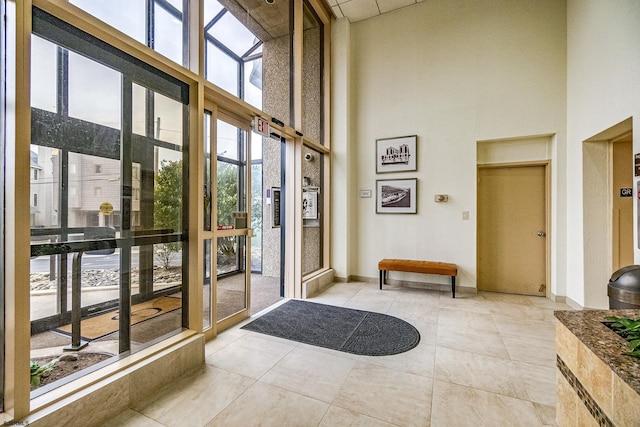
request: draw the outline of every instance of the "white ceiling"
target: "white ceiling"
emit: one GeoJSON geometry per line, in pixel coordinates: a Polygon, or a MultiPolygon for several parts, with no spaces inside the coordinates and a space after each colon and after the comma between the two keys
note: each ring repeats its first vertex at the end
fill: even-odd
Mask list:
{"type": "Polygon", "coordinates": [[[376,16],[420,2],[425,0],[326,0],[337,18],[347,17],[351,23],[376,16]]]}

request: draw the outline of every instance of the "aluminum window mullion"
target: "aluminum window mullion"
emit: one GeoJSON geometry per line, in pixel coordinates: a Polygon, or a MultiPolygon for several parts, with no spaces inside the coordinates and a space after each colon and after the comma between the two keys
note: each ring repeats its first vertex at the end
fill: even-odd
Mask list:
{"type": "Polygon", "coordinates": [[[204,29],[205,35],[206,35],[209,30],[227,13],[227,10],[223,8],[209,23],[205,25],[204,29]]]}
{"type": "MultiPolygon", "coordinates": [[[[183,17],[183,13],[176,8],[170,3],[166,0],[153,0],[155,4],[156,5],[157,5],[173,16],[175,18],[181,21],[182,21],[183,17]]],[[[183,2],[183,7],[184,9],[184,0],[183,2]]]]}
{"type": "Polygon", "coordinates": [[[205,39],[210,42],[216,47],[221,50],[237,62],[241,62],[243,58],[239,56],[225,45],[221,42],[211,35],[207,33],[205,33],[205,39]]]}

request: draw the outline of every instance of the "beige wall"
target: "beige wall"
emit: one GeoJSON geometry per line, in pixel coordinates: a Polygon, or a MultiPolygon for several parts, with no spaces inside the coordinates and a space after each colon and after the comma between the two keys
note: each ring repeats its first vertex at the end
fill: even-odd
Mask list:
{"type": "MultiPolygon", "coordinates": [[[[349,234],[354,233],[345,261],[333,262],[338,277],[348,274],[373,278],[377,276],[377,261],[386,257],[412,258],[454,262],[459,266],[459,285],[476,287],[476,144],[481,141],[552,134],[551,161],[563,161],[566,109],[566,10],[564,1],[552,0],[529,1],[495,0],[472,2],[465,0],[431,0],[350,25],[348,31],[342,30],[340,20],[334,33],[333,48],[344,50],[347,45],[346,59],[334,65],[334,73],[349,76],[347,100],[334,89],[334,96],[342,96],[340,108],[333,116],[334,138],[334,166],[346,159],[345,169],[355,170],[355,179],[346,186],[333,184],[334,207],[347,207],[349,234]],[[375,139],[413,134],[418,136],[418,171],[375,175],[375,139]],[[418,178],[418,215],[375,215],[375,179],[418,178]],[[449,194],[449,203],[434,203],[434,194],[449,194]],[[372,189],[374,198],[362,198],[353,190],[372,189]],[[471,212],[470,220],[462,221],[462,211],[471,212]]],[[[333,230],[334,254],[345,240],[343,230],[333,230]]],[[[553,194],[563,194],[563,180],[555,177],[553,194]]],[[[559,273],[554,267],[551,286],[557,293],[559,273]]],[[[554,238],[553,245],[555,251],[559,240],[554,238]]],[[[564,214],[553,210],[556,217],[564,214]]],[[[406,280],[415,279],[407,273],[406,280]]]]}
{"type": "MultiPolygon", "coordinates": [[[[621,122],[640,115],[640,50],[637,43],[640,38],[640,3],[636,0],[618,0],[614,2],[603,0],[569,0],[567,10],[567,157],[566,169],[567,179],[567,236],[567,297],[583,306],[594,308],[607,308],[606,284],[609,274],[606,261],[590,249],[601,245],[606,236],[594,234],[598,212],[589,208],[591,200],[591,189],[585,184],[591,181],[583,179],[583,170],[593,153],[593,144],[583,142],[621,122]]],[[[633,153],[640,153],[640,133],[634,132],[633,153]]],[[[635,263],[640,262],[640,252],[637,247],[637,237],[635,237],[635,263]]],[[[634,205],[634,218],[637,218],[637,209],[634,205]]]]}

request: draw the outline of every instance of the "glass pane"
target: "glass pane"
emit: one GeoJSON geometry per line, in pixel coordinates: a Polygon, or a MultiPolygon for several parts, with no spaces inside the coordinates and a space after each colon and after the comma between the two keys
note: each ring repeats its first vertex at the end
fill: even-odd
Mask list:
{"type": "Polygon", "coordinates": [[[146,88],[135,83],[132,84],[132,113],[133,117],[132,122],[132,129],[133,133],[143,136],[146,136],[146,129],[147,123],[146,118],[147,92],[146,88]]]}
{"type": "Polygon", "coordinates": [[[212,120],[211,113],[205,112],[204,119],[204,160],[204,230],[209,231],[211,230],[212,200],[212,173],[211,144],[211,128],[212,120]]]}
{"type": "Polygon", "coordinates": [[[211,21],[223,8],[221,4],[216,0],[204,0],[204,13],[203,17],[204,25],[207,26],[211,21]]]}
{"type": "Polygon", "coordinates": [[[180,232],[182,229],[182,215],[183,183],[184,179],[182,166],[181,153],[175,151],[158,148],[156,149],[157,163],[157,171],[154,184],[154,225],[157,231],[162,231],[162,233],[169,233],[180,232]]]}
{"type": "Polygon", "coordinates": [[[179,64],[183,65],[182,50],[183,43],[182,30],[182,22],[164,9],[156,4],[155,8],[154,41],[154,49],[168,58],[179,64]]]}
{"type": "Polygon", "coordinates": [[[106,1],[84,0],[68,0],[72,3],[124,33],[142,43],[146,43],[145,22],[146,13],[145,0],[112,0],[106,1]]]}
{"type": "Polygon", "coordinates": [[[217,140],[216,142],[217,156],[227,159],[238,160],[244,160],[240,158],[239,145],[241,142],[238,128],[223,121],[219,120],[217,122],[217,140]]]}
{"type": "Polygon", "coordinates": [[[319,269],[323,266],[322,254],[323,250],[322,240],[323,234],[322,222],[323,166],[323,154],[304,146],[303,155],[311,155],[314,161],[304,161],[302,165],[303,181],[303,208],[302,267],[303,275],[307,274],[319,269]]]}
{"type": "Polygon", "coordinates": [[[141,181],[141,172],[142,168],[140,163],[132,163],[132,193],[131,198],[132,202],[131,211],[132,211],[131,218],[131,227],[134,229],[140,229],[142,225],[141,216],[141,198],[142,194],[141,181]]]}
{"type": "Polygon", "coordinates": [[[57,62],[57,58],[58,46],[37,36],[33,35],[31,37],[32,55],[31,59],[32,63],[31,76],[31,106],[40,109],[52,112],[56,112],[57,108],[57,83],[58,79],[57,62]]]}
{"type": "Polygon", "coordinates": [[[244,99],[251,105],[259,109],[262,109],[262,58],[261,58],[245,63],[244,72],[244,99]]]}
{"type": "Polygon", "coordinates": [[[60,161],[59,150],[46,147],[31,145],[31,161],[30,165],[31,171],[31,203],[30,212],[31,218],[30,223],[32,228],[58,227],[59,223],[60,201],[60,161]]]}
{"type": "Polygon", "coordinates": [[[235,228],[234,213],[239,211],[239,166],[228,163],[217,161],[217,221],[218,229],[230,229],[235,228]]]}
{"type": "Polygon", "coordinates": [[[153,247],[155,258],[153,272],[153,292],[165,290],[169,288],[174,288],[178,289],[182,283],[182,242],[172,242],[170,243],[157,244],[153,247]]]}
{"type": "MultiPolygon", "coordinates": [[[[115,307],[119,298],[120,270],[120,249],[116,249],[111,253],[95,254],[89,253],[85,253],[82,257],[81,303],[82,307],[103,306],[108,306],[115,307]],[[100,291],[96,292],[96,287],[100,287],[100,291]]],[[[115,329],[101,330],[96,335],[100,336],[112,332],[118,328],[116,324],[115,329]]],[[[73,275],[73,260],[74,256],[70,254],[68,264],[71,268],[71,275],[73,275]]],[[[68,301],[72,301],[72,292],[69,288],[68,301]]],[[[90,236],[82,235],[78,235],[78,238],[85,238],[90,236]]],[[[71,327],[67,332],[71,333],[71,327]]],[[[88,334],[86,330],[84,334],[88,334]]]]}
{"type": "MultiPolygon", "coordinates": [[[[31,257],[30,262],[30,285],[31,297],[30,312],[32,320],[45,318],[56,314],[60,312],[60,307],[58,302],[57,294],[59,286],[60,274],[60,261],[61,255],[31,257]]],[[[31,239],[31,244],[53,243],[59,241],[59,236],[53,235],[48,236],[33,236],[31,239]]]]}
{"type": "Polygon", "coordinates": [[[73,227],[95,226],[120,228],[121,171],[119,161],[100,157],[74,153],[69,153],[68,206],[68,226],[73,227]],[[110,204],[110,210],[101,210],[102,204],[110,204]]]}
{"type": "Polygon", "coordinates": [[[69,51],[69,116],[117,129],[121,128],[121,73],[75,53],[69,51]]]}
{"type": "Polygon", "coordinates": [[[216,304],[218,321],[241,311],[247,308],[246,299],[247,301],[247,279],[245,267],[246,263],[245,240],[245,236],[236,236],[232,237],[222,237],[217,239],[217,260],[218,264],[217,293],[217,302],[216,304]]]}
{"type": "Polygon", "coordinates": [[[322,96],[322,51],[321,47],[322,33],[323,26],[316,17],[310,6],[305,1],[304,6],[303,60],[303,73],[302,104],[303,102],[302,114],[303,134],[309,138],[319,143],[324,143],[321,139],[322,115],[321,116],[322,96]]]}
{"type": "Polygon", "coordinates": [[[239,63],[224,53],[210,42],[207,42],[206,73],[206,79],[232,94],[238,97],[238,77],[239,63]]]}
{"type": "Polygon", "coordinates": [[[252,131],[251,138],[251,160],[262,160],[263,156],[263,138],[258,134],[252,131]]]}
{"type": "Polygon", "coordinates": [[[253,236],[251,239],[251,270],[257,272],[262,272],[262,240],[263,218],[263,180],[262,173],[263,169],[261,163],[252,164],[251,181],[251,201],[252,205],[251,216],[251,227],[253,230],[253,236]]]}
{"type": "Polygon", "coordinates": [[[250,31],[229,12],[228,12],[218,21],[217,21],[209,31],[209,34],[214,37],[237,55],[241,56],[249,50],[258,41],[253,33],[250,31]]]}
{"type": "Polygon", "coordinates": [[[204,241],[204,272],[203,295],[203,329],[205,330],[210,328],[212,324],[211,297],[212,293],[212,260],[211,256],[212,250],[212,239],[208,239],[204,241]]]}
{"type": "Polygon", "coordinates": [[[183,104],[158,93],[154,93],[154,110],[155,114],[154,127],[154,134],[156,139],[182,146],[183,142],[183,104]]]}

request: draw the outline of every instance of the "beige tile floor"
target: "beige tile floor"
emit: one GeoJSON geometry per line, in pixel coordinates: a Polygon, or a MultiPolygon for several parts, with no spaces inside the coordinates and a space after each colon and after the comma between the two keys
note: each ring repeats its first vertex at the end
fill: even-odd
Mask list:
{"type": "Polygon", "coordinates": [[[491,293],[460,293],[453,300],[449,293],[404,287],[388,287],[380,292],[377,283],[336,283],[312,301],[353,308],[382,312],[402,318],[414,325],[421,333],[420,345],[408,352],[386,357],[359,356],[302,344],[242,330],[238,326],[224,332],[206,345],[206,365],[202,370],[162,389],[139,405],[123,413],[105,426],[368,426],[555,426],[555,331],[553,311],[571,309],[567,306],[543,298],[491,293]]]}

